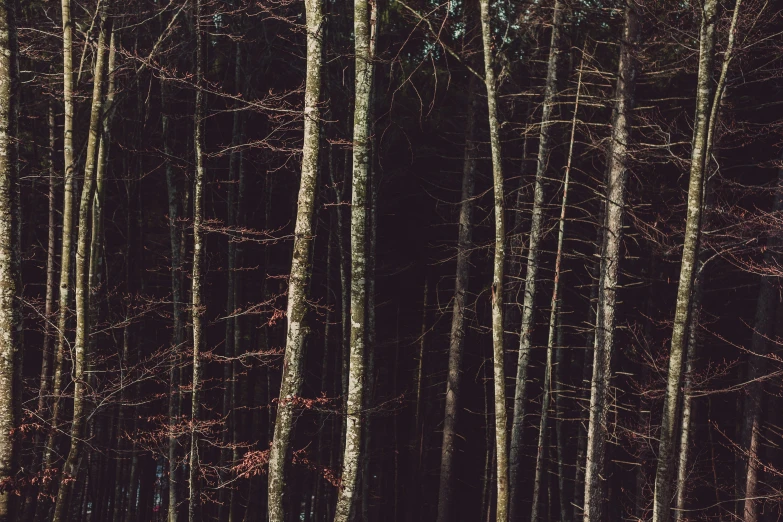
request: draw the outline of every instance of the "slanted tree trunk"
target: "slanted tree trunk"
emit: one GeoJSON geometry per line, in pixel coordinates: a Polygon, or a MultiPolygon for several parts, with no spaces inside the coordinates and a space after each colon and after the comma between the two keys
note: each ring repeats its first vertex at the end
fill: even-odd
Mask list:
{"type": "Polygon", "coordinates": [[[536,286],[539,264],[539,245],[543,232],[544,183],[548,165],[551,145],[550,140],[552,125],[551,118],[557,87],[557,72],[563,7],[561,0],[556,0],[554,5],[551,36],[544,96],[539,136],[539,141],[528,249],[519,343],[510,446],[510,470],[509,474],[510,490],[509,520],[515,522],[521,519],[520,507],[521,499],[520,488],[524,423],[527,398],[526,389],[531,343],[531,336],[534,323],[534,313],[536,286]]]}
{"type": "MultiPolygon", "coordinates": [[[[17,236],[20,214],[18,193],[19,185],[16,136],[17,130],[18,76],[17,61],[16,18],[16,1],[6,1],[0,7],[0,481],[13,479],[19,463],[12,432],[16,427],[19,419],[18,402],[22,389],[17,366],[20,359],[22,327],[21,300],[21,254],[17,236]]],[[[0,522],[10,522],[15,519],[11,492],[3,490],[0,494],[0,522]]]]}
{"type": "Polygon", "coordinates": [[[469,264],[472,227],[473,194],[475,182],[476,149],[475,108],[477,98],[474,93],[475,80],[471,76],[468,94],[469,100],[466,127],[457,251],[456,277],[452,311],[452,318],[449,348],[449,357],[441,456],[437,522],[449,522],[453,521],[452,510],[455,502],[452,498],[453,466],[457,421],[460,406],[459,402],[464,331],[465,302],[469,279],[469,264]]]}
{"type": "Polygon", "coordinates": [[[545,446],[551,393],[555,343],[558,331],[559,317],[559,292],[565,230],[565,218],[568,201],[568,194],[576,126],[582,82],[582,72],[584,61],[583,55],[578,76],[578,80],[571,129],[568,157],[563,179],[563,191],[558,228],[558,234],[553,287],[551,301],[545,372],[543,386],[542,408],[541,412],[531,512],[531,521],[536,522],[539,518],[539,513],[545,461],[545,446]]]}
{"type": "Polygon", "coordinates": [[[630,129],[630,112],[633,106],[636,70],[634,65],[633,50],[637,33],[637,16],[634,3],[630,0],[626,7],[618,70],[615,105],[613,110],[612,129],[607,171],[605,223],[601,269],[599,305],[600,309],[597,314],[595,350],[591,383],[590,414],[587,437],[583,516],[585,522],[599,522],[602,518],[602,497],[608,407],[607,402],[611,372],[610,363],[614,343],[615,309],[621,251],[630,129]]]}
{"type": "Polygon", "coordinates": [[[307,296],[308,284],[312,274],[311,254],[314,229],[314,215],[320,139],[320,107],[322,56],[322,31],[323,17],[321,0],[307,0],[305,4],[307,31],[307,56],[304,119],[304,141],[302,155],[302,168],[296,220],[294,246],[288,292],[286,345],[281,386],[269,462],[268,505],[270,522],[284,522],[285,464],[288,457],[296,398],[301,389],[303,376],[304,343],[308,330],[305,321],[308,309],[307,296]]]}
{"type": "Polygon", "coordinates": [[[493,66],[491,19],[489,8],[489,0],[480,0],[480,13],[485,71],[484,77],[487,94],[488,114],[493,175],[495,228],[495,233],[493,281],[491,289],[493,361],[495,424],[495,435],[497,478],[497,501],[496,518],[497,522],[508,522],[508,465],[507,422],[503,335],[503,276],[505,257],[504,185],[497,101],[497,83],[493,66]]]}
{"type": "Polygon", "coordinates": [[[715,30],[718,4],[717,0],[705,0],[702,11],[696,105],[687,207],[687,216],[680,274],[672,335],[668,374],[659,444],[652,518],[653,522],[669,522],[671,514],[673,467],[676,450],[676,429],[678,424],[677,411],[681,393],[682,362],[690,313],[694,274],[697,261],[698,247],[701,224],[703,181],[708,140],[711,83],[715,42],[715,30]]]}
{"type": "Polygon", "coordinates": [[[70,497],[74,483],[70,478],[77,478],[81,454],[82,440],[85,417],[87,376],[86,371],[89,363],[90,311],[89,262],[91,256],[90,215],[95,189],[95,178],[101,121],[104,72],[106,60],[107,34],[110,24],[104,6],[100,13],[100,35],[97,44],[93,83],[92,103],[83,183],[79,206],[75,288],[76,294],[76,337],[74,345],[74,382],[73,417],[70,449],[63,468],[63,476],[58,493],[52,522],[61,522],[66,519],[69,508],[70,497]]]}
{"type": "Polygon", "coordinates": [[[205,95],[203,87],[206,63],[204,37],[200,26],[202,15],[202,0],[196,0],[194,16],[196,39],[196,91],[194,115],[194,133],[195,171],[193,191],[193,259],[192,266],[191,311],[193,351],[192,362],[191,416],[190,437],[188,522],[199,522],[202,518],[200,478],[200,452],[198,423],[200,419],[201,357],[201,349],[204,342],[203,321],[204,304],[203,291],[203,267],[205,255],[205,242],[203,226],[204,212],[204,187],[206,180],[206,172],[204,164],[204,141],[205,95]]]}
{"type": "Polygon", "coordinates": [[[335,522],[347,522],[350,518],[356,489],[362,444],[362,410],[364,403],[365,364],[366,294],[366,210],[369,168],[371,159],[370,118],[370,104],[372,99],[373,69],[371,49],[372,25],[368,0],[354,0],[355,69],[355,97],[353,143],[353,164],[351,222],[350,359],[346,408],[346,422],[341,484],[334,518],[335,522]]]}

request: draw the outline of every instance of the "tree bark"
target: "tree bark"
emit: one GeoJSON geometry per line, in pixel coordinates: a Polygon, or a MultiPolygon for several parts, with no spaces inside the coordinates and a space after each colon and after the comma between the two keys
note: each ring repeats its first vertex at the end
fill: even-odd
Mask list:
{"type": "Polygon", "coordinates": [[[65,520],[74,483],[71,479],[77,479],[80,459],[85,415],[87,378],[86,371],[89,363],[90,321],[89,263],[91,255],[90,214],[95,191],[95,178],[100,137],[104,72],[106,59],[107,39],[110,24],[104,7],[100,13],[100,35],[97,45],[93,84],[92,103],[83,183],[79,206],[75,288],[76,296],[76,337],[74,345],[74,380],[73,417],[70,449],[63,468],[63,476],[58,493],[52,522],[61,522],[65,520]]]}
{"type": "MultiPolygon", "coordinates": [[[[22,391],[18,366],[22,350],[21,275],[21,254],[17,235],[19,228],[20,213],[18,192],[20,183],[17,161],[17,91],[18,85],[16,19],[17,6],[15,1],[6,1],[0,7],[0,481],[13,480],[18,469],[19,459],[13,433],[19,420],[18,401],[22,391]]],[[[0,494],[0,522],[9,522],[15,519],[14,501],[11,492],[4,489],[0,494]]]]}
{"type": "MultiPolygon", "coordinates": [[[[51,426],[44,451],[43,470],[51,467],[55,453],[55,447],[59,414],[65,358],[67,322],[71,287],[70,283],[73,224],[74,163],[73,146],[73,120],[74,116],[72,38],[73,25],[70,8],[70,0],[61,0],[61,13],[63,33],[63,96],[64,112],[63,135],[63,154],[64,158],[63,169],[64,176],[63,189],[62,228],[57,333],[57,342],[54,355],[52,386],[53,402],[51,418],[51,426]]],[[[49,511],[50,502],[39,502],[36,509],[35,522],[43,522],[49,511]]]]}
{"type": "Polygon", "coordinates": [[[505,253],[504,185],[500,136],[497,102],[497,83],[493,66],[491,19],[489,8],[489,0],[480,0],[480,16],[481,20],[485,73],[484,77],[487,94],[494,195],[495,236],[493,271],[493,281],[491,289],[493,363],[497,481],[497,503],[496,518],[497,522],[507,522],[509,499],[508,484],[509,468],[507,436],[507,422],[503,335],[503,293],[505,253]]]}
{"type": "Polygon", "coordinates": [[[353,166],[351,220],[351,287],[350,318],[350,359],[346,416],[345,442],[342,469],[342,479],[334,518],[335,522],[347,522],[350,518],[355,495],[362,442],[362,409],[364,404],[365,366],[366,288],[366,209],[369,167],[371,158],[371,140],[369,135],[371,124],[369,117],[373,81],[372,40],[373,31],[368,0],[354,0],[355,67],[355,97],[353,143],[353,166]]]}
{"type": "Polygon", "coordinates": [[[288,321],[282,380],[269,462],[268,505],[270,522],[284,522],[284,472],[289,450],[294,416],[295,401],[301,390],[303,375],[304,344],[308,331],[305,321],[308,309],[307,296],[308,286],[312,273],[311,253],[314,229],[314,215],[320,139],[320,107],[322,56],[322,31],[323,17],[321,0],[307,0],[305,4],[307,29],[307,59],[304,116],[304,141],[302,155],[302,167],[295,228],[294,248],[289,282],[287,312],[288,321]]]}
{"type": "Polygon", "coordinates": [[[539,136],[539,141],[528,249],[519,343],[510,446],[510,491],[509,520],[515,522],[521,519],[520,504],[521,498],[520,489],[524,424],[527,401],[526,387],[531,345],[531,337],[534,321],[535,294],[539,264],[539,244],[543,235],[544,179],[547,172],[551,145],[550,141],[552,125],[551,118],[557,87],[557,72],[563,7],[561,0],[556,0],[553,8],[552,28],[539,136]]]}
{"type": "Polygon", "coordinates": [[[629,1],[626,7],[624,26],[619,59],[615,106],[613,111],[612,128],[607,174],[604,242],[601,263],[600,295],[599,300],[600,311],[597,315],[596,340],[591,383],[590,416],[588,427],[585,475],[585,492],[583,515],[585,522],[599,522],[602,518],[602,497],[606,435],[607,403],[611,371],[610,363],[614,343],[615,309],[621,251],[630,129],[630,112],[633,107],[636,70],[634,63],[633,50],[637,34],[637,17],[635,2],[629,1]]]}
{"type": "Polygon", "coordinates": [[[657,462],[652,522],[668,522],[671,516],[672,470],[676,451],[675,438],[677,423],[677,408],[681,394],[681,385],[682,362],[690,313],[694,271],[697,260],[699,238],[701,225],[703,180],[708,142],[710,98],[712,71],[714,59],[715,31],[718,4],[717,0],[705,0],[702,11],[696,105],[687,207],[687,217],[671,345],[666,392],[664,403],[657,462]]]}
{"type": "Polygon", "coordinates": [[[551,394],[554,353],[559,321],[559,292],[565,232],[565,219],[568,202],[568,193],[575,135],[582,82],[582,72],[584,61],[584,54],[578,75],[578,80],[571,129],[568,156],[562,183],[563,190],[558,227],[558,234],[553,287],[550,305],[550,313],[545,372],[543,386],[543,392],[533,492],[531,516],[530,521],[535,522],[539,519],[540,493],[543,480],[546,436],[551,394]]]}
{"type": "Polygon", "coordinates": [[[450,335],[448,370],[441,456],[437,522],[449,522],[453,520],[452,509],[455,502],[452,498],[453,464],[460,395],[461,365],[463,351],[465,302],[469,279],[469,267],[472,227],[473,196],[475,181],[475,169],[477,150],[475,124],[475,115],[477,98],[474,93],[474,81],[471,76],[468,94],[469,98],[466,127],[458,237],[456,276],[452,310],[452,319],[450,335]]]}
{"type": "Polygon", "coordinates": [[[206,65],[204,36],[200,25],[202,16],[202,0],[195,0],[194,20],[196,37],[196,90],[194,114],[194,135],[195,171],[193,191],[193,248],[191,304],[192,338],[193,343],[190,442],[188,522],[199,522],[202,518],[200,475],[199,423],[200,419],[201,351],[204,342],[203,321],[204,304],[203,289],[203,267],[206,247],[203,228],[204,210],[204,187],[206,180],[206,172],[204,164],[204,132],[205,106],[204,78],[206,65]]]}

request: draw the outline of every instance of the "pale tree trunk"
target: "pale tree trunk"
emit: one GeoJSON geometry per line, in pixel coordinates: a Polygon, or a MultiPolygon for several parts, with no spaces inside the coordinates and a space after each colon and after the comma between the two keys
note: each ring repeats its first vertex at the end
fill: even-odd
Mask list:
{"type": "Polygon", "coordinates": [[[634,65],[633,50],[637,35],[637,16],[635,3],[631,0],[627,3],[618,67],[618,74],[607,172],[605,222],[599,293],[599,310],[597,314],[595,348],[591,384],[590,413],[587,437],[583,515],[585,522],[597,522],[601,520],[605,449],[607,428],[608,395],[611,372],[610,364],[614,341],[616,292],[617,292],[622,239],[630,129],[629,117],[633,104],[636,70],[634,65]]]}
{"type": "MultiPolygon", "coordinates": [[[[464,333],[465,302],[469,279],[469,263],[472,229],[473,191],[474,193],[476,154],[475,107],[477,99],[474,93],[474,80],[471,76],[470,82],[468,107],[466,127],[457,251],[456,277],[452,311],[452,318],[449,348],[449,356],[441,457],[437,522],[449,522],[453,520],[452,509],[455,502],[452,498],[453,466],[457,421],[459,409],[460,388],[464,333]]],[[[420,380],[418,386],[420,390],[420,380]]]]}
{"type": "MultiPolygon", "coordinates": [[[[687,473],[689,462],[689,443],[691,432],[692,400],[692,374],[695,370],[695,361],[697,346],[697,333],[699,326],[701,305],[703,290],[703,277],[701,273],[704,267],[704,262],[700,260],[694,279],[694,286],[691,307],[691,315],[688,326],[689,334],[686,357],[686,366],[683,387],[683,398],[681,420],[681,429],[677,470],[674,519],[678,522],[683,519],[687,490],[687,473]]],[[[728,68],[731,62],[735,36],[736,27],[741,0],[736,0],[729,32],[727,47],[724,54],[720,77],[714,93],[708,126],[706,144],[706,149],[704,154],[705,170],[703,177],[702,200],[706,200],[707,196],[709,172],[705,172],[713,150],[715,130],[727,78],[728,68]]],[[[701,212],[707,212],[707,208],[703,208],[701,212]]]]}
{"type": "Polygon", "coordinates": [[[685,374],[683,384],[682,424],[679,445],[679,453],[676,484],[676,501],[674,515],[674,521],[679,522],[685,518],[684,510],[686,501],[690,437],[692,428],[691,423],[692,410],[693,374],[695,370],[695,361],[698,345],[698,331],[701,314],[701,306],[703,291],[703,276],[704,262],[700,261],[694,281],[694,288],[689,327],[685,374]]]}
{"type": "Polygon", "coordinates": [[[83,185],[79,204],[75,286],[76,298],[76,337],[74,345],[74,368],[73,417],[70,449],[63,468],[63,476],[57,496],[52,522],[61,522],[66,519],[74,483],[70,478],[77,478],[82,445],[86,400],[86,370],[89,363],[90,313],[89,264],[91,254],[90,215],[95,189],[95,179],[102,113],[104,69],[106,60],[107,34],[110,24],[104,7],[100,14],[100,34],[97,45],[94,71],[92,100],[83,185]]]}
{"type": "MultiPolygon", "coordinates": [[[[60,396],[62,389],[62,379],[64,370],[66,343],[66,332],[71,289],[70,282],[73,223],[74,161],[73,148],[73,120],[74,116],[72,38],[73,25],[70,8],[70,0],[61,0],[63,36],[63,93],[64,115],[63,133],[64,177],[63,189],[62,230],[57,331],[57,341],[54,356],[52,384],[53,401],[50,430],[44,451],[43,470],[50,468],[55,455],[55,447],[60,406],[60,396]]],[[[48,516],[50,502],[38,502],[35,517],[35,522],[42,522],[48,516]]]]}
{"type": "Polygon", "coordinates": [[[204,37],[200,26],[202,15],[202,0],[195,0],[194,20],[196,37],[196,92],[194,114],[194,133],[195,171],[193,191],[193,251],[191,293],[192,349],[191,417],[190,436],[189,477],[188,522],[199,522],[202,518],[200,475],[200,455],[198,423],[200,419],[201,351],[204,342],[203,321],[204,306],[203,293],[203,267],[206,247],[203,228],[204,210],[204,189],[206,174],[204,163],[204,141],[205,95],[203,87],[205,71],[205,46],[204,37]]]}
{"type": "Polygon", "coordinates": [[[542,483],[544,479],[545,451],[548,418],[551,395],[553,364],[555,345],[558,331],[559,317],[559,292],[565,232],[565,219],[568,200],[568,194],[574,142],[582,82],[582,70],[584,63],[584,54],[578,75],[577,89],[575,99],[570,138],[568,157],[563,179],[563,192],[558,227],[558,235],[550,313],[545,372],[543,386],[542,408],[541,412],[531,512],[530,521],[538,522],[542,483]]]}
{"type": "Polygon", "coordinates": [[[350,518],[355,495],[362,444],[362,409],[364,404],[365,364],[366,292],[366,252],[367,230],[366,209],[369,169],[371,156],[370,121],[370,104],[372,99],[373,71],[371,48],[373,31],[368,0],[354,0],[355,65],[355,97],[353,143],[353,165],[351,219],[351,275],[350,310],[350,347],[345,439],[342,467],[342,476],[334,520],[338,522],[347,522],[350,518]]]}
{"type": "Polygon", "coordinates": [[[495,436],[497,476],[497,503],[496,518],[497,522],[506,522],[508,518],[508,465],[507,422],[503,335],[503,275],[505,259],[505,239],[504,194],[500,132],[497,103],[497,83],[493,66],[491,19],[489,8],[489,0],[480,0],[480,13],[485,71],[484,79],[487,93],[488,116],[493,174],[495,229],[494,262],[494,272],[491,290],[493,362],[495,421],[495,436]]]}
{"type": "Polygon", "coordinates": [[[536,287],[539,264],[539,245],[543,232],[544,183],[550,155],[551,115],[557,88],[557,72],[563,7],[560,0],[556,0],[554,5],[551,36],[540,128],[528,249],[518,353],[510,447],[510,470],[509,474],[510,490],[509,520],[515,522],[521,518],[521,501],[520,486],[523,444],[523,437],[527,398],[526,388],[533,326],[536,287]]]}
{"type": "MultiPolygon", "coordinates": [[[[20,214],[18,193],[19,187],[16,134],[17,120],[18,84],[16,29],[16,1],[5,1],[0,8],[0,481],[14,478],[18,464],[17,450],[12,433],[19,419],[17,401],[22,392],[18,366],[20,357],[22,328],[21,299],[21,255],[17,236],[20,214]]],[[[14,501],[10,492],[3,491],[0,495],[0,522],[10,522],[15,519],[14,501]]]]}
{"type": "Polygon", "coordinates": [[[671,516],[673,467],[676,450],[676,429],[678,424],[677,411],[681,393],[682,362],[690,313],[694,274],[698,255],[698,247],[701,224],[703,181],[708,143],[708,136],[711,84],[715,42],[715,30],[718,0],[705,0],[702,11],[696,105],[687,207],[687,216],[683,247],[683,251],[672,335],[668,374],[659,444],[652,518],[653,522],[667,522],[671,516]]]}
{"type": "Polygon", "coordinates": [[[316,193],[320,136],[320,111],[319,104],[321,89],[322,49],[322,31],[323,17],[321,0],[307,0],[305,4],[307,31],[307,57],[304,114],[304,139],[302,155],[302,167],[296,219],[294,245],[288,291],[286,344],[282,379],[269,461],[268,498],[269,522],[284,522],[285,464],[289,451],[296,398],[301,389],[303,376],[304,343],[308,330],[305,321],[308,309],[307,296],[308,284],[312,274],[311,254],[314,230],[313,221],[316,193]]]}

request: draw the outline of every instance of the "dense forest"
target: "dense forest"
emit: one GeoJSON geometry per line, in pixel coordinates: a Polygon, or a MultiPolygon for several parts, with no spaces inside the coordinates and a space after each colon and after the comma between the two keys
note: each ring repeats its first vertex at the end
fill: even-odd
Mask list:
{"type": "Polygon", "coordinates": [[[499,521],[778,521],[783,512],[783,3],[770,0],[0,0],[0,522],[499,521]]]}

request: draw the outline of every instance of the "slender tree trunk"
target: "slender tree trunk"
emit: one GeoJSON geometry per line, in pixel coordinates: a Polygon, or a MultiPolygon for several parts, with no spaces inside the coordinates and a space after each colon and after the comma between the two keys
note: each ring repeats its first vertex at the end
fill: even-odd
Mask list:
{"type": "Polygon", "coordinates": [[[38,411],[43,412],[46,407],[47,397],[50,392],[51,384],[50,368],[52,364],[52,352],[51,348],[53,332],[52,323],[55,306],[55,285],[56,215],[55,199],[56,195],[56,170],[54,160],[55,156],[56,130],[53,102],[50,100],[48,108],[49,144],[49,175],[48,212],[49,210],[46,275],[45,314],[44,337],[42,356],[41,376],[39,394],[38,411]]]}
{"type": "MultiPolygon", "coordinates": [[[[246,417],[243,411],[235,411],[241,409],[239,377],[239,357],[243,355],[245,343],[245,334],[242,328],[242,319],[240,315],[236,315],[233,319],[234,349],[234,358],[231,364],[231,384],[234,409],[234,417],[232,425],[232,456],[234,462],[238,462],[240,458],[239,436],[245,431],[241,428],[246,417]]],[[[244,225],[244,201],[245,183],[243,153],[239,148],[244,138],[244,119],[241,111],[236,111],[234,115],[232,138],[233,151],[230,160],[230,168],[234,173],[232,179],[237,184],[235,204],[234,226],[240,230],[244,225]]],[[[242,259],[242,249],[240,244],[235,244],[233,253],[236,270],[233,279],[233,297],[234,305],[238,310],[241,306],[242,288],[241,271],[238,269],[242,259]]],[[[243,62],[242,43],[237,41],[235,72],[235,82],[237,91],[242,92],[243,62]]],[[[237,519],[238,500],[236,495],[238,487],[232,487],[229,498],[229,522],[233,522],[237,519]]],[[[247,382],[243,381],[242,396],[247,399],[247,382]]]]}
{"type": "Polygon", "coordinates": [[[203,284],[203,267],[206,247],[203,228],[204,210],[204,186],[206,182],[206,170],[204,164],[204,143],[205,93],[203,88],[206,63],[204,37],[200,26],[202,15],[202,0],[196,0],[194,16],[196,39],[196,94],[194,116],[194,133],[195,171],[193,193],[193,249],[191,303],[192,337],[193,345],[192,368],[191,415],[190,438],[188,522],[199,522],[202,518],[200,475],[200,449],[198,424],[200,420],[201,352],[204,341],[203,315],[204,311],[203,284]]]}
{"type": "Polygon", "coordinates": [[[703,271],[704,265],[702,260],[699,264],[695,278],[693,296],[691,307],[691,317],[689,325],[686,365],[683,387],[682,424],[680,438],[680,449],[678,463],[676,489],[676,500],[674,518],[676,522],[683,520],[687,489],[686,483],[688,474],[690,436],[692,427],[691,422],[692,409],[693,375],[698,344],[698,331],[701,312],[701,306],[703,290],[703,271]]]}
{"type": "MultiPolygon", "coordinates": [[[[18,84],[16,26],[16,16],[17,6],[15,1],[7,1],[0,6],[0,481],[14,479],[19,463],[18,451],[12,433],[19,420],[18,401],[22,391],[22,384],[19,380],[20,371],[17,367],[22,349],[21,278],[21,254],[17,235],[20,215],[18,191],[20,182],[17,161],[17,94],[18,84]]],[[[4,490],[0,495],[0,522],[11,522],[16,517],[11,492],[4,490]]]]}
{"type": "MultiPolygon", "coordinates": [[[[65,360],[67,319],[70,300],[70,282],[73,223],[74,164],[73,145],[73,129],[74,107],[73,93],[72,26],[70,7],[70,0],[61,0],[63,36],[63,101],[64,105],[63,144],[64,162],[63,166],[64,178],[63,189],[62,230],[57,331],[57,342],[54,355],[52,386],[53,400],[50,430],[44,450],[43,469],[49,469],[54,459],[57,427],[59,421],[60,399],[65,360]]],[[[35,522],[43,522],[49,511],[50,502],[39,502],[36,509],[35,522]]]]}
{"type": "Polygon", "coordinates": [[[564,395],[563,381],[566,349],[564,339],[564,334],[562,322],[562,306],[558,314],[556,363],[554,376],[555,380],[554,384],[556,424],[557,466],[557,474],[559,498],[560,522],[570,522],[572,512],[567,491],[567,476],[565,471],[566,461],[566,433],[564,424],[566,415],[563,403],[564,395]]]}
{"type": "Polygon", "coordinates": [[[180,384],[181,378],[180,361],[180,352],[185,339],[185,321],[183,305],[182,261],[181,256],[182,235],[179,222],[180,214],[179,202],[180,196],[180,187],[175,175],[172,163],[173,152],[169,138],[170,118],[166,109],[170,94],[168,86],[162,81],[161,86],[161,95],[163,100],[162,123],[163,146],[166,159],[165,163],[168,203],[168,222],[170,246],[170,269],[171,273],[173,329],[171,342],[172,348],[169,375],[170,384],[168,402],[169,431],[168,451],[168,522],[178,522],[178,506],[180,499],[180,484],[181,470],[179,466],[180,451],[178,439],[176,435],[180,421],[180,384]]]}
{"type": "Polygon", "coordinates": [[[715,42],[715,30],[718,0],[705,0],[702,12],[696,106],[687,208],[687,218],[669,361],[669,366],[658,452],[652,522],[668,522],[671,515],[672,470],[676,451],[675,438],[677,423],[677,407],[680,400],[682,364],[691,305],[694,270],[697,261],[698,247],[701,224],[703,180],[708,142],[710,95],[715,42]]]}
{"type": "Polygon", "coordinates": [[[602,295],[599,291],[602,283],[600,256],[603,250],[603,243],[605,223],[605,202],[601,202],[599,206],[595,247],[595,257],[589,269],[591,284],[588,315],[588,327],[585,336],[585,347],[578,390],[579,421],[574,479],[573,512],[573,520],[580,520],[583,515],[585,464],[589,416],[589,396],[595,348],[597,340],[596,327],[599,323],[600,318],[602,295]],[[587,402],[587,409],[582,405],[587,402]]]}
{"type": "Polygon", "coordinates": [[[452,311],[446,396],[441,453],[440,478],[438,501],[438,522],[449,522],[453,521],[452,510],[455,503],[452,498],[453,464],[458,413],[460,406],[459,402],[464,333],[465,300],[469,281],[469,264],[472,228],[473,195],[475,182],[476,147],[475,112],[477,98],[474,93],[474,80],[471,76],[470,83],[468,109],[467,115],[458,237],[456,277],[452,311]]]}
{"type": "MultiPolygon", "coordinates": [[[[238,426],[239,413],[237,407],[236,365],[238,350],[239,333],[237,329],[237,317],[234,315],[238,308],[237,298],[237,243],[234,239],[238,225],[240,151],[237,150],[240,144],[241,126],[241,113],[238,101],[233,115],[232,136],[232,150],[229,160],[229,174],[227,204],[229,235],[227,251],[227,290],[225,347],[224,380],[223,414],[225,421],[223,436],[220,467],[224,476],[230,476],[230,462],[236,459],[236,434],[238,426]]],[[[221,491],[218,520],[223,520],[223,510],[225,505],[231,519],[235,487],[229,486],[229,492],[225,486],[221,491]]],[[[235,50],[234,79],[235,91],[241,92],[241,45],[237,41],[235,50]]]]}
{"type": "Polygon", "coordinates": [[[629,2],[626,7],[625,19],[620,54],[615,105],[613,113],[612,132],[607,172],[605,228],[601,264],[599,311],[597,315],[596,340],[591,384],[590,415],[587,437],[583,517],[585,522],[599,522],[602,518],[602,497],[607,416],[608,408],[607,402],[611,371],[610,364],[614,341],[616,293],[617,292],[621,249],[630,128],[629,113],[633,105],[636,72],[632,56],[637,30],[635,4],[629,2]]]}
{"type": "Polygon", "coordinates": [[[90,215],[95,189],[95,179],[102,112],[103,81],[106,58],[107,38],[110,22],[107,18],[105,8],[100,12],[100,35],[97,45],[93,84],[92,103],[83,183],[80,201],[78,218],[79,222],[76,259],[76,337],[74,345],[74,377],[73,420],[71,431],[71,446],[63,468],[63,476],[58,493],[52,522],[61,522],[66,520],[73,483],[69,478],[77,478],[80,459],[85,416],[87,379],[86,370],[89,363],[90,319],[89,261],[91,256],[90,215]]]}
{"type": "Polygon", "coordinates": [[[318,156],[320,141],[320,102],[322,58],[322,28],[323,20],[321,0],[307,0],[305,4],[307,27],[307,63],[304,120],[304,142],[302,156],[302,168],[295,231],[294,247],[288,293],[286,346],[281,386],[269,463],[268,504],[270,522],[284,522],[285,465],[288,455],[293,424],[295,401],[301,389],[303,376],[304,342],[309,330],[304,321],[308,310],[307,291],[312,272],[311,257],[314,228],[313,223],[318,167],[318,156]]]}
{"type": "Polygon", "coordinates": [[[489,10],[489,0],[480,0],[480,12],[485,70],[485,84],[487,92],[488,116],[493,174],[495,223],[494,270],[492,289],[492,339],[493,349],[495,426],[497,477],[497,507],[496,518],[497,522],[507,522],[509,501],[508,482],[509,469],[507,435],[507,422],[503,335],[503,275],[505,259],[505,237],[504,194],[501,146],[497,104],[496,81],[493,63],[491,25],[491,16],[489,10]]]}
{"type": "Polygon", "coordinates": [[[557,87],[557,73],[563,8],[561,0],[556,0],[554,5],[551,36],[539,137],[539,141],[527,259],[515,388],[510,447],[510,491],[509,520],[515,522],[521,519],[520,503],[521,499],[520,489],[524,424],[527,399],[526,389],[531,343],[531,336],[534,325],[534,312],[537,277],[539,265],[539,245],[543,232],[544,183],[548,165],[551,146],[550,140],[552,125],[551,118],[557,87]]]}
{"type": "Polygon", "coordinates": [[[372,44],[371,39],[374,33],[368,0],[354,0],[355,67],[355,97],[353,143],[353,163],[351,223],[350,359],[346,413],[345,442],[342,469],[342,478],[334,520],[338,522],[347,522],[350,518],[356,489],[362,444],[362,409],[364,404],[365,364],[366,292],[366,210],[369,168],[371,159],[371,139],[369,135],[371,124],[369,117],[373,83],[372,44]]]}
{"type": "Polygon", "coordinates": [[[563,179],[563,192],[560,212],[553,288],[551,302],[545,371],[536,463],[532,502],[531,521],[536,522],[539,518],[541,487],[544,479],[545,447],[551,393],[553,365],[556,336],[558,331],[559,293],[563,252],[563,245],[565,234],[565,218],[568,201],[568,193],[576,127],[582,82],[582,70],[584,63],[584,54],[578,75],[578,79],[571,130],[568,157],[563,179]]]}
{"type": "MultiPolygon", "coordinates": [[[[757,494],[758,478],[761,467],[758,455],[762,410],[762,400],[764,389],[764,378],[767,365],[766,356],[770,350],[768,339],[773,338],[776,307],[780,306],[777,302],[778,293],[775,278],[770,276],[761,276],[751,347],[753,353],[749,358],[747,380],[749,384],[744,398],[742,434],[743,449],[746,453],[746,476],[744,492],[743,522],[755,522],[759,519],[757,494]]],[[[768,238],[764,254],[765,266],[776,266],[780,241],[775,235],[768,238]]],[[[772,213],[779,214],[783,209],[783,169],[779,169],[779,173],[772,213]]]]}

